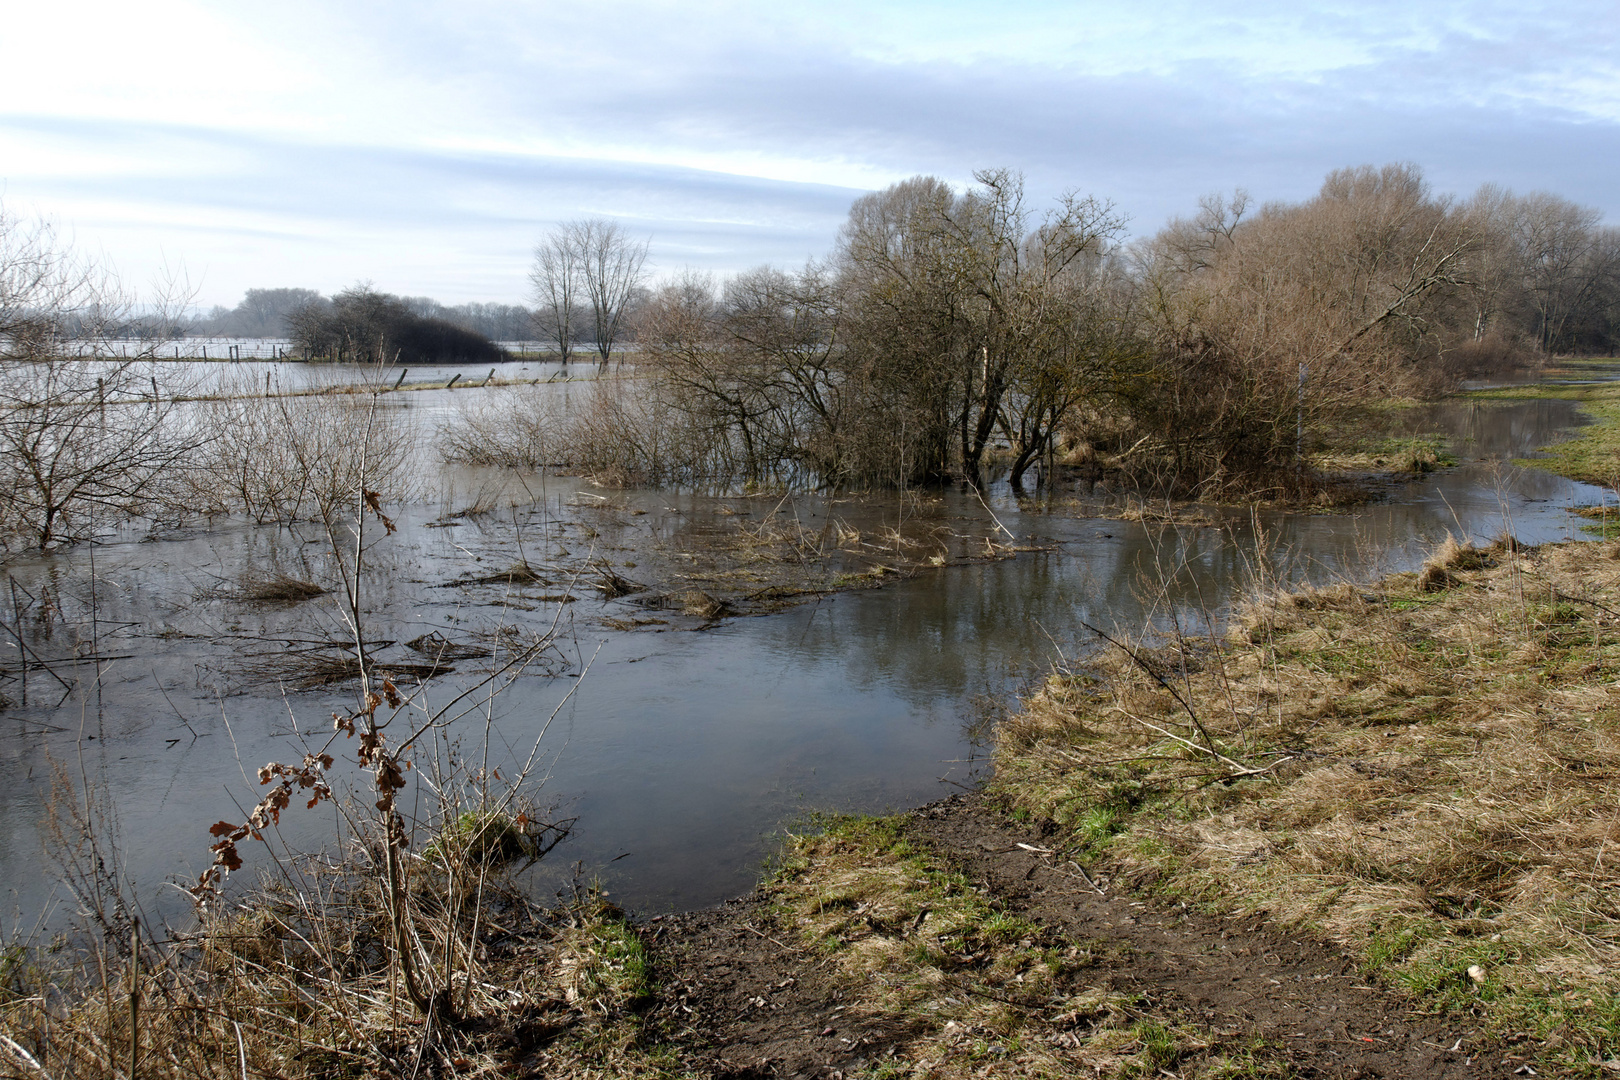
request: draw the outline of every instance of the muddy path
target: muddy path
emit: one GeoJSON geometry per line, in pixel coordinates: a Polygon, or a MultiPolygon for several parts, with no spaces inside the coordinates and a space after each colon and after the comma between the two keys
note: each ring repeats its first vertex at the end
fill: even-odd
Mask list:
{"type": "Polygon", "coordinates": [[[912,831],[959,860],[971,878],[1061,937],[1106,943],[1105,955],[1119,959],[1102,973],[1112,987],[1140,995],[1156,1009],[1229,1037],[1241,1034],[1260,1038],[1301,1077],[1460,1077],[1512,1075],[1525,1061],[1484,1042],[1466,1019],[1421,1015],[1405,997],[1368,985],[1343,949],[1271,928],[1264,920],[1221,918],[1138,898],[1104,877],[1091,881],[1046,852],[1040,828],[1010,821],[977,796],[963,796],[918,813],[912,831]]]}
{"type": "MultiPolygon", "coordinates": [[[[973,1023],[930,1020],[930,1009],[886,1010],[834,955],[800,935],[771,886],[714,910],[658,917],[640,926],[659,973],[655,997],[639,1018],[642,1048],[680,1063],[681,1074],[715,1077],[1125,1075],[1362,1078],[1447,1078],[1534,1075],[1529,1059],[1483,1038],[1466,1017],[1423,1015],[1398,993],[1368,985],[1344,951],[1258,922],[1214,917],[1142,898],[1105,879],[1094,880],[1047,853],[1039,827],[1011,822],[977,794],[959,795],[903,816],[899,828],[906,841],[949,863],[1003,915],[1036,925],[1020,946],[1058,950],[1083,946],[1085,959],[1032,999],[986,954],[965,958],[938,992],[1000,1000],[1018,1014],[1017,1032],[973,1030],[973,1023]],[[1072,1007],[1081,988],[1092,1000],[1125,1002],[1125,1028],[1072,1007]],[[1142,1061],[1152,1031],[1171,1034],[1142,1061]],[[1034,1069],[1028,1048],[1039,1044],[1044,1068],[1034,1069]]],[[[534,1075],[589,1074],[595,1042],[561,1040],[517,1057],[534,1075]]],[[[889,926],[887,932],[904,936],[917,928],[889,926]]]]}

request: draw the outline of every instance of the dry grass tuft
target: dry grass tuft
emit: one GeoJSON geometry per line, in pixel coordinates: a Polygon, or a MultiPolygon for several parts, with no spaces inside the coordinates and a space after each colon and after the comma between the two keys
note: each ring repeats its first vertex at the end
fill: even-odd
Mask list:
{"type": "MultiPolygon", "coordinates": [[[[1461,543],[1455,536],[1448,533],[1446,538],[1424,563],[1417,580],[1418,589],[1425,592],[1436,592],[1449,588],[1458,583],[1452,572],[1477,570],[1489,565],[1491,552],[1461,543]]],[[[1505,546],[1510,550],[1517,550],[1517,542],[1509,538],[1505,546]]]]}
{"type": "Polygon", "coordinates": [[[605,599],[615,599],[645,591],[647,587],[620,574],[603,560],[594,567],[595,579],[592,583],[605,599]]]}
{"type": "Polygon", "coordinates": [[[1480,550],[1448,538],[1418,575],[1398,575],[1366,590],[1345,586],[1256,598],[1237,616],[1225,643],[1201,643],[1198,662],[1167,684],[1117,649],[1086,675],[1053,676],[1002,729],[996,786],[1011,804],[1066,826],[1072,841],[1118,879],[1313,929],[1359,950],[1371,969],[1438,1005],[1482,1011],[1501,1030],[1527,1030],[1568,1062],[1614,1059],[1620,1049],[1620,640],[1620,566],[1598,545],[1571,544],[1530,550],[1506,540],[1480,550]],[[1483,986],[1466,976],[1473,965],[1488,973],[1483,986]]]}
{"type": "Polygon", "coordinates": [[[244,580],[239,595],[240,599],[253,603],[294,604],[328,594],[329,590],[313,582],[300,579],[283,573],[244,580]]]}
{"type": "Polygon", "coordinates": [[[476,884],[478,895],[457,905],[442,870],[457,844],[448,841],[418,859],[413,893],[424,915],[416,924],[423,954],[453,956],[458,971],[450,986],[461,1021],[427,1023],[399,998],[397,975],[389,963],[387,907],[363,856],[337,869],[313,859],[303,891],[273,883],[240,904],[210,914],[197,930],[162,944],[145,943],[134,971],[128,956],[85,941],[31,953],[0,996],[0,1028],[13,1043],[0,1043],[0,1075],[65,1078],[127,1075],[130,1050],[129,987],[139,986],[137,1073],[142,1079],[273,1076],[306,1079],[372,1075],[491,1077],[511,1074],[514,1023],[534,1040],[593,1021],[585,1002],[571,1005],[570,988],[581,982],[617,987],[607,948],[572,947],[578,970],[566,979],[558,971],[559,944],[587,935],[606,920],[586,911],[541,912],[491,874],[477,874],[456,888],[476,884]],[[95,948],[96,963],[74,951],[95,948]]]}
{"type": "Polygon", "coordinates": [[[313,582],[282,572],[251,571],[241,575],[234,587],[200,590],[197,598],[205,600],[223,600],[237,603],[288,606],[326,595],[330,590],[313,582]]]}
{"type": "Polygon", "coordinates": [[[490,574],[460,579],[454,583],[458,585],[505,584],[538,584],[547,585],[552,584],[552,580],[543,575],[540,570],[532,566],[526,561],[519,560],[504,570],[490,574]]]}

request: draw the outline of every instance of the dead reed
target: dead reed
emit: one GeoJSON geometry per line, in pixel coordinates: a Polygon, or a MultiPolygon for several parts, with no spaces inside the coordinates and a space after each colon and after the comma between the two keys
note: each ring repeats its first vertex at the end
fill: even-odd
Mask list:
{"type": "Polygon", "coordinates": [[[293,605],[328,594],[330,590],[314,582],[283,572],[250,570],[242,575],[235,587],[209,590],[202,594],[202,598],[232,601],[249,604],[278,605],[293,605]]]}

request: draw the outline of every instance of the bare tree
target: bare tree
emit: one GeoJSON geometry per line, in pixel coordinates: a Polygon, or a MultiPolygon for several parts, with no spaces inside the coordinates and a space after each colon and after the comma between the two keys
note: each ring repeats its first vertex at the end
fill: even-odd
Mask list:
{"type": "Polygon", "coordinates": [[[592,311],[596,346],[603,368],[607,366],[615,344],[623,329],[626,308],[641,282],[649,245],[647,240],[636,241],[617,223],[601,219],[588,219],[570,224],[582,254],[586,292],[592,311]]]}
{"type": "Polygon", "coordinates": [[[537,307],[536,318],[541,331],[557,344],[565,364],[583,328],[586,305],[589,309],[590,326],[601,364],[606,367],[625,328],[626,310],[642,282],[649,241],[635,241],[618,223],[595,218],[566,221],[551,231],[537,248],[530,278],[537,307]]]}
{"type": "Polygon", "coordinates": [[[1467,264],[1477,242],[1472,217],[1432,194],[1414,165],[1340,169],[1328,175],[1318,196],[1302,204],[1269,204],[1225,233],[1173,226],[1144,252],[1141,306],[1156,347],[1151,375],[1119,387],[1114,397],[1137,421],[1164,462],[1166,482],[1190,486],[1207,482],[1251,484],[1267,472],[1285,481],[1290,470],[1301,474],[1306,437],[1378,398],[1430,390],[1447,337],[1447,304],[1472,286],[1467,264]],[[1198,231],[1220,239],[1189,260],[1185,236],[1198,231]]]}
{"type": "Polygon", "coordinates": [[[149,512],[149,499],[168,469],[198,444],[200,436],[171,421],[174,392],[164,393],[151,360],[158,346],[176,336],[187,297],[181,281],[158,282],[156,297],[142,304],[119,288],[111,273],[75,256],[47,224],[22,222],[0,210],[0,546],[21,540],[40,550],[92,536],[113,516],[149,512]]]}
{"type": "Polygon", "coordinates": [[[1524,260],[1525,284],[1535,315],[1537,340],[1545,352],[1554,353],[1565,346],[1565,327],[1571,317],[1588,303],[1606,275],[1607,268],[1599,255],[1600,212],[1546,192],[1535,192],[1518,200],[1520,206],[1521,250],[1524,260]]]}
{"type": "Polygon", "coordinates": [[[553,230],[536,248],[530,279],[535,306],[533,316],[537,332],[543,337],[556,343],[563,365],[568,363],[576,341],[584,283],[584,258],[575,235],[574,222],[553,230]]]}
{"type": "Polygon", "coordinates": [[[1044,450],[1063,407],[1052,405],[1073,395],[1055,390],[1054,365],[1072,350],[1076,292],[1122,225],[1110,203],[1070,193],[1038,218],[1025,203],[1022,176],[1007,169],[976,172],[978,186],[958,196],[940,181],[918,177],[857,201],[843,233],[842,262],[847,291],[861,338],[853,347],[869,351],[869,366],[896,396],[917,402],[911,425],[928,449],[914,458],[922,477],[943,475],[952,458],[968,480],[980,484],[983,461],[998,430],[1013,436],[1023,463],[1044,450]],[[1036,405],[1015,424],[1008,424],[1003,411],[1019,380],[1018,405],[1036,405]]]}

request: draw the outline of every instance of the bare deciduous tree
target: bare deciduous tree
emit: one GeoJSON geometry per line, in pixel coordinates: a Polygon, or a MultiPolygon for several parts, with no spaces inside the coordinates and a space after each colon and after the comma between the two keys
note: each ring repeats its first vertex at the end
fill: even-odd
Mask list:
{"type": "Polygon", "coordinates": [[[624,330],[627,307],[642,281],[649,241],[636,241],[618,224],[601,218],[568,221],[553,229],[537,247],[530,278],[536,305],[537,325],[548,339],[556,342],[564,363],[568,361],[585,325],[587,307],[590,328],[601,364],[605,369],[624,330]]]}
{"type": "Polygon", "coordinates": [[[40,550],[92,536],[114,515],[148,513],[149,499],[167,469],[197,445],[202,436],[172,422],[173,390],[165,393],[149,360],[160,345],[177,334],[188,295],[178,279],[157,283],[156,295],[143,304],[120,289],[111,273],[75,256],[46,223],[25,223],[0,209],[0,544],[20,541],[40,550]]]}
{"type": "Polygon", "coordinates": [[[568,364],[576,341],[584,283],[583,258],[569,225],[555,229],[536,247],[530,280],[534,302],[533,317],[537,331],[543,338],[555,342],[563,364],[568,364]]]}
{"type": "Polygon", "coordinates": [[[1303,436],[1378,398],[1429,389],[1444,342],[1446,298],[1470,287],[1467,259],[1478,241],[1467,216],[1433,194],[1413,165],[1343,169],[1330,174],[1316,198],[1300,204],[1270,204],[1226,233],[1178,223],[1148,247],[1141,276],[1155,353],[1152,376],[1120,389],[1116,397],[1160,447],[1176,484],[1249,482],[1301,463],[1303,436]],[[1185,237],[1196,234],[1219,237],[1198,260],[1187,259],[1185,237]]]}
{"type": "Polygon", "coordinates": [[[1563,344],[1566,325],[1574,313],[1585,305],[1606,276],[1601,259],[1593,257],[1598,253],[1600,212],[1554,195],[1538,191],[1521,199],[1522,254],[1526,288],[1536,316],[1538,343],[1549,353],[1563,344]]]}
{"type": "Polygon", "coordinates": [[[843,262],[849,299],[862,330],[860,347],[871,346],[868,364],[893,393],[917,402],[912,421],[924,446],[924,474],[941,475],[953,462],[977,484],[984,457],[998,429],[1027,436],[1037,454],[1052,431],[1049,422],[1005,424],[1004,407],[1022,373],[1029,377],[1028,391],[1043,383],[1048,390],[1053,353],[1064,349],[1065,327],[1075,312],[1071,293],[1122,226],[1109,203],[1071,194],[1038,220],[1025,203],[1022,177],[1007,169],[977,172],[978,187],[958,196],[940,181],[919,177],[857,201],[843,235],[843,262]]]}
{"type": "Polygon", "coordinates": [[[649,245],[647,240],[635,241],[619,224],[601,219],[590,219],[570,224],[582,253],[586,294],[592,310],[595,344],[603,368],[609,363],[613,349],[623,330],[626,308],[641,282],[649,245]]]}
{"type": "MultiPolygon", "coordinates": [[[[1463,377],[1562,349],[1612,349],[1620,336],[1620,231],[1598,228],[1596,214],[1559,199],[1485,189],[1466,204],[1433,193],[1415,165],[1335,170],[1309,201],[1255,205],[1245,193],[1201,199],[1196,215],[1172,223],[1126,258],[1114,245],[1122,225],[1107,202],[1069,195],[1044,215],[1027,205],[1021,178],[1009,170],[982,170],[967,191],[921,176],[855,200],[830,267],[792,274],[762,267],[721,284],[689,278],[660,290],[638,315],[649,380],[616,388],[614,405],[643,396],[674,424],[659,430],[659,450],[628,471],[647,479],[851,486],[984,478],[983,469],[1005,450],[1015,485],[1035,461],[1055,462],[1060,432],[1078,457],[1169,489],[1307,493],[1313,485],[1306,449],[1382,398],[1439,392],[1463,377]]],[[[605,364],[645,252],[611,223],[581,220],[558,229],[545,245],[570,271],[579,311],[589,301],[600,356],[605,364]]],[[[627,410],[600,428],[622,438],[627,410]]],[[[559,281],[538,261],[536,283],[559,281]]]]}

